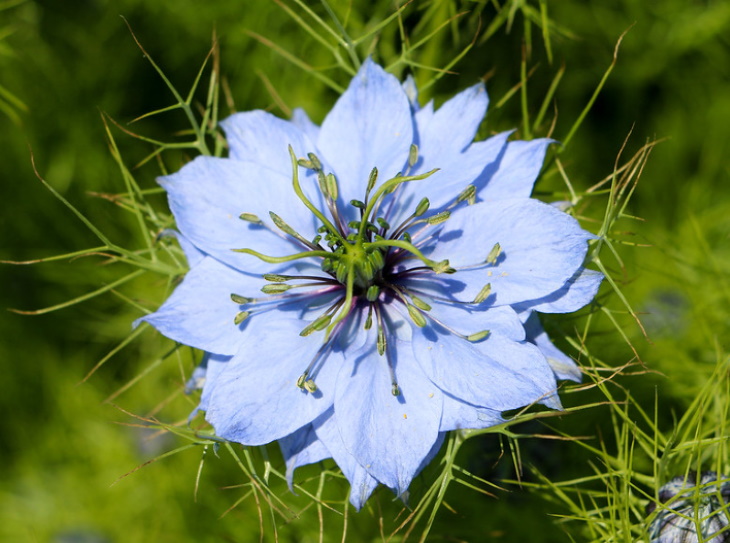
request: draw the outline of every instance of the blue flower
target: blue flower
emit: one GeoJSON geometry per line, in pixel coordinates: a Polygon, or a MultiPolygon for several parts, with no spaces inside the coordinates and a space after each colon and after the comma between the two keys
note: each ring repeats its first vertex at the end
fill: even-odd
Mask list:
{"type": "Polygon", "coordinates": [[[235,114],[222,123],[230,149],[229,158],[199,157],[162,180],[192,269],[158,311],[143,318],[167,337],[209,353],[200,407],[219,436],[248,446],[280,441],[290,482],[295,467],[333,457],[352,485],[351,502],[359,509],[379,483],[402,495],[415,475],[435,456],[448,430],[488,427],[502,422],[501,412],[536,403],[559,409],[556,378],[579,378],[575,365],[549,342],[533,312],[570,312],[590,302],[602,277],[582,268],[591,234],[564,212],[529,197],[551,140],[508,141],[509,132],[472,142],[489,103],[483,84],[474,85],[434,110],[432,102],[420,109],[412,80],[403,84],[368,59],[319,128],[299,109],[288,122],[261,110],[235,114]]]}

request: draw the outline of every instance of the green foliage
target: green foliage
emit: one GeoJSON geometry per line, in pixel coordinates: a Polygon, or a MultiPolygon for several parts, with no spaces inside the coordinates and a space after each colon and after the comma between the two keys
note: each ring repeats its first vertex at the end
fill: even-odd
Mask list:
{"type": "Polygon", "coordinates": [[[634,0],[592,4],[573,0],[447,0],[320,2],[305,0],[200,3],[84,0],[83,4],[27,0],[0,3],[4,18],[0,46],[0,136],[5,151],[0,258],[17,263],[0,267],[5,306],[35,315],[5,314],[0,321],[0,354],[8,368],[1,392],[6,405],[0,454],[8,475],[0,484],[1,533],[8,541],[403,541],[407,540],[600,541],[646,540],[644,509],[665,481],[693,470],[713,469],[727,475],[730,343],[730,210],[725,119],[730,118],[730,8],[725,2],[668,0],[656,6],[634,0]],[[331,462],[297,471],[295,494],[287,490],[277,447],[246,449],[218,441],[201,418],[186,420],[197,401],[182,389],[200,354],[172,344],[143,326],[130,333],[130,322],[159,305],[187,269],[179,247],[158,233],[174,224],[154,177],[175,170],[196,154],[226,154],[217,121],[237,109],[265,108],[283,116],[302,106],[319,122],[367,54],[401,77],[412,72],[422,90],[421,100],[443,99],[480,78],[486,79],[492,102],[481,136],[515,127],[521,139],[548,135],[559,140],[536,188],[541,199],[571,202],[571,211],[601,238],[591,248],[590,262],[609,276],[595,304],[580,314],[544,319],[552,338],[585,367],[585,383],[564,386],[565,413],[526,409],[498,428],[452,434],[441,455],[413,484],[408,508],[381,488],[359,514],[347,507],[347,484],[331,462]]]}

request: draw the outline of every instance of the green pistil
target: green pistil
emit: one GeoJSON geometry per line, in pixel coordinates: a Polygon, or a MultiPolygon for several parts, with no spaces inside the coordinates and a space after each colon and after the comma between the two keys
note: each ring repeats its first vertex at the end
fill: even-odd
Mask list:
{"type": "Polygon", "coordinates": [[[395,247],[407,251],[423,262],[428,267],[438,274],[443,273],[454,273],[456,270],[449,265],[449,261],[445,260],[438,262],[431,260],[424,256],[422,252],[411,243],[403,240],[385,239],[381,239],[376,241],[364,244],[368,248],[382,248],[395,247]]]}
{"type": "Polygon", "coordinates": [[[364,211],[359,231],[360,239],[363,239],[366,228],[366,224],[375,206],[379,204],[382,198],[397,188],[402,183],[426,179],[438,171],[438,169],[434,169],[426,173],[414,176],[398,176],[383,183],[374,193],[372,199],[368,199],[366,203],[367,207],[364,211]]]}
{"type": "Polygon", "coordinates": [[[341,238],[339,231],[307,198],[302,191],[299,181],[299,163],[292,147],[288,147],[292,165],[292,182],[295,193],[304,204],[322,223],[332,235],[341,238]]]}

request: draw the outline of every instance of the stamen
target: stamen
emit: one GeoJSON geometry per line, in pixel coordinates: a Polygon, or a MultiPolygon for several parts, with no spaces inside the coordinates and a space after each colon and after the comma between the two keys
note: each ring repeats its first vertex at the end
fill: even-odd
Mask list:
{"type": "Polygon", "coordinates": [[[234,318],[234,322],[235,326],[240,324],[250,316],[250,312],[248,311],[242,311],[238,313],[237,313],[235,317],[234,318]]]}
{"type": "Polygon", "coordinates": [[[245,297],[238,295],[234,293],[231,293],[230,296],[232,301],[240,305],[244,305],[249,303],[253,301],[254,300],[253,298],[245,297]]]}
{"type": "Polygon", "coordinates": [[[451,212],[449,211],[444,211],[439,213],[438,213],[427,218],[425,222],[430,225],[435,225],[440,224],[444,222],[450,218],[451,212]]]}
{"type": "Polygon", "coordinates": [[[368,289],[366,293],[366,299],[370,302],[375,302],[378,298],[380,294],[380,289],[381,288],[376,285],[371,285],[368,289]]]}
{"type": "Polygon", "coordinates": [[[413,305],[420,309],[424,311],[429,311],[433,308],[431,306],[421,299],[414,295],[409,293],[413,305]]]}
{"type": "Polygon", "coordinates": [[[473,302],[475,304],[479,304],[486,300],[490,296],[491,292],[491,283],[488,283],[481,289],[475,298],[473,302]]]}
{"type": "Polygon", "coordinates": [[[288,277],[286,276],[275,274],[264,274],[263,277],[266,281],[279,283],[280,282],[286,282],[291,276],[288,277]]]}
{"type": "Polygon", "coordinates": [[[466,200],[470,206],[474,204],[476,200],[476,187],[473,185],[468,185],[459,195],[455,201],[453,205],[455,205],[461,202],[466,200]]]}
{"type": "Polygon", "coordinates": [[[292,178],[292,182],[295,193],[304,204],[322,223],[328,229],[330,233],[336,236],[339,236],[339,232],[335,226],[323,215],[321,211],[314,206],[307,198],[302,191],[299,181],[298,161],[293,149],[290,144],[288,148],[289,150],[293,171],[292,178]]]}
{"type": "Polygon", "coordinates": [[[409,151],[409,155],[408,162],[409,168],[413,168],[413,167],[416,163],[418,160],[419,153],[418,146],[415,144],[411,144],[409,151]]]}
{"type": "Polygon", "coordinates": [[[489,330],[486,330],[479,332],[466,336],[467,341],[472,342],[478,342],[484,339],[489,336],[491,332],[489,330]]]}
{"type": "Polygon", "coordinates": [[[279,294],[291,290],[292,286],[286,284],[279,283],[275,284],[269,284],[262,287],[260,290],[266,294],[279,294]]]}
{"type": "Polygon", "coordinates": [[[308,152],[308,157],[312,164],[314,170],[322,170],[322,165],[316,154],[310,152],[309,154],[308,152]]]}
{"type": "Polygon", "coordinates": [[[501,253],[501,247],[499,243],[496,243],[491,250],[486,259],[484,263],[491,265],[495,264],[501,253]]]}
{"type": "Polygon", "coordinates": [[[255,214],[249,213],[243,213],[238,217],[241,219],[248,222],[255,224],[263,224],[261,220],[255,214]]]}
{"type": "Polygon", "coordinates": [[[316,251],[318,247],[307,240],[297,232],[275,213],[270,210],[269,214],[276,227],[286,234],[293,237],[299,241],[306,246],[316,251]]]}
{"type": "Polygon", "coordinates": [[[409,315],[411,319],[418,327],[422,328],[426,326],[427,322],[422,312],[415,306],[410,304],[406,304],[409,315]]]}
{"type": "Polygon", "coordinates": [[[387,347],[387,339],[385,333],[382,316],[381,310],[379,305],[375,305],[376,314],[377,322],[377,349],[380,356],[382,356],[385,354],[387,347]]]}
{"type": "Polygon", "coordinates": [[[313,321],[308,325],[300,332],[300,336],[305,337],[316,331],[320,331],[325,329],[329,324],[332,318],[332,314],[326,314],[319,317],[313,321]]]}

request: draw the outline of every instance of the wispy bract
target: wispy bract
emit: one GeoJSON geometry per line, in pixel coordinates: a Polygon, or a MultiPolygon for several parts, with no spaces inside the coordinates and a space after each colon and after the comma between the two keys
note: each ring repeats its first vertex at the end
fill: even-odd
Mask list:
{"type": "Polygon", "coordinates": [[[502,422],[502,412],[536,403],[560,409],[556,379],[579,379],[580,373],[573,361],[551,345],[534,312],[573,312],[592,300],[603,276],[582,267],[591,236],[568,214],[529,197],[551,140],[509,141],[509,132],[473,143],[489,101],[481,83],[463,91],[435,110],[432,103],[419,107],[414,82],[402,83],[368,59],[319,127],[298,109],[290,122],[261,111],[239,113],[222,122],[230,149],[229,158],[198,157],[174,174],[161,179],[192,267],[183,281],[157,312],[143,318],[171,339],[208,352],[200,407],[220,437],[249,446],[279,441],[291,480],[296,467],[333,457],[353,487],[349,500],[359,509],[379,483],[402,495],[418,472],[433,458],[449,430],[488,427],[502,422]]]}

